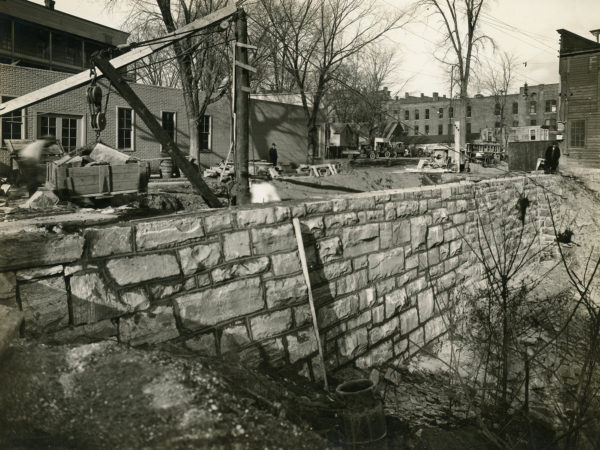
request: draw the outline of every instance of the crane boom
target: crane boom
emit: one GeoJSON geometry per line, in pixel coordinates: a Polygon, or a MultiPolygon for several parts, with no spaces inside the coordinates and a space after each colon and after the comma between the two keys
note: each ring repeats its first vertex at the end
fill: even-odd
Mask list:
{"type": "MultiPolygon", "coordinates": [[[[110,64],[116,69],[124,67],[153,53],[171,44],[176,41],[184,38],[197,31],[224,20],[236,13],[237,9],[233,3],[225,7],[192,22],[176,30],[153,43],[141,46],[110,60],[110,64]]],[[[90,71],[85,71],[50,85],[44,87],[4,103],[0,103],[0,116],[4,115],[62,94],[87,84],[90,79],[90,71]]],[[[97,70],[98,78],[102,75],[101,71],[97,70]]]]}

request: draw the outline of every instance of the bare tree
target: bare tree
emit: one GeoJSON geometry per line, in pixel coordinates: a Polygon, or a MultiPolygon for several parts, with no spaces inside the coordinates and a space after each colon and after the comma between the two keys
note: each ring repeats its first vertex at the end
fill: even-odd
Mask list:
{"type": "MultiPolygon", "coordinates": [[[[179,82],[182,88],[189,128],[190,144],[189,152],[191,157],[198,160],[200,148],[200,126],[208,105],[218,100],[227,92],[223,89],[217,92],[221,82],[228,73],[227,43],[229,39],[229,31],[221,33],[222,29],[215,25],[198,34],[182,39],[173,43],[174,58],[177,66],[179,82]]],[[[132,28],[145,27],[147,23],[155,27],[156,37],[171,32],[227,5],[227,0],[179,0],[175,2],[168,0],[128,0],[131,7],[131,12],[128,22],[136,24],[132,28]]],[[[116,0],[106,0],[109,7],[116,4],[116,0]]]]}
{"type": "Polygon", "coordinates": [[[461,146],[466,142],[466,119],[468,100],[468,90],[472,73],[473,63],[476,59],[478,52],[486,42],[493,43],[492,39],[480,31],[480,15],[484,7],[491,0],[464,0],[460,1],[452,0],[419,0],[419,5],[427,10],[432,15],[440,19],[443,29],[443,55],[437,58],[448,66],[452,84],[458,84],[458,88],[461,107],[460,130],[461,146]]]}
{"type": "Polygon", "coordinates": [[[399,11],[385,13],[377,8],[374,0],[365,2],[361,0],[259,0],[260,10],[255,13],[268,18],[266,29],[280,45],[279,50],[281,63],[292,77],[301,98],[306,120],[308,138],[307,161],[311,162],[317,153],[318,141],[318,121],[322,102],[335,77],[336,73],[345,61],[375,42],[387,32],[401,26],[407,15],[399,11]]]}
{"type": "MultiPolygon", "coordinates": [[[[135,64],[136,82],[151,85],[171,87],[180,87],[179,71],[176,63],[173,49],[170,46],[158,52],[153,53],[135,64]]],[[[142,24],[138,23],[135,29],[131,30],[130,35],[130,39],[139,42],[154,38],[163,34],[163,29],[153,24],[149,23],[142,24]]]]}

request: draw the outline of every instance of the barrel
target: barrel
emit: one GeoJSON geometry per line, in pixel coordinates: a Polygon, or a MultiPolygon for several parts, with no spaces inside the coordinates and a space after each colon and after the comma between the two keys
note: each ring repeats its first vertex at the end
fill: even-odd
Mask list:
{"type": "Polygon", "coordinates": [[[165,159],[160,162],[160,169],[161,177],[164,178],[168,178],[166,179],[172,178],[173,172],[173,164],[172,160],[170,158],[166,159],[165,159]]]}
{"type": "Polygon", "coordinates": [[[387,433],[385,417],[382,402],[376,398],[373,391],[374,387],[373,382],[368,379],[357,379],[343,383],[337,387],[336,393],[340,401],[345,407],[340,412],[342,439],[343,443],[354,447],[377,442],[383,440],[387,433]]]}

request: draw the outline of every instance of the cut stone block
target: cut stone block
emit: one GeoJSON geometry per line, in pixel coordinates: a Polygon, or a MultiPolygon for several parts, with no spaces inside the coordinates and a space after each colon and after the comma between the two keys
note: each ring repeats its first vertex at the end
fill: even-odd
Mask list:
{"type": "Polygon", "coordinates": [[[120,318],[119,323],[119,341],[134,346],[145,344],[154,344],[170,340],[179,336],[172,307],[168,306],[158,306],[149,311],[135,313],[133,316],[120,318]]]}
{"type": "Polygon", "coordinates": [[[65,282],[62,276],[42,279],[34,282],[21,284],[19,289],[22,307],[25,319],[25,330],[26,334],[39,334],[57,330],[68,326],[69,322],[69,316],[66,287],[65,282]]]}

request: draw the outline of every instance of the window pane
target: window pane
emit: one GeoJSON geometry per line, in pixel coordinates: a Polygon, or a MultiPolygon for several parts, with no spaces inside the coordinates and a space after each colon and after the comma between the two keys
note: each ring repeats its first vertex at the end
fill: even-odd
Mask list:
{"type": "Polygon", "coordinates": [[[65,150],[74,150],[77,145],[77,120],[73,118],[62,118],[62,122],[61,131],[62,135],[61,139],[61,143],[65,150]]]}
{"type": "Polygon", "coordinates": [[[118,141],[117,143],[118,149],[132,149],[132,110],[128,108],[118,108],[118,130],[117,135],[118,141]]]}
{"type": "MultiPolygon", "coordinates": [[[[2,133],[1,137],[2,141],[1,140],[2,148],[6,146],[4,140],[9,139],[22,139],[22,127],[23,121],[22,114],[21,110],[17,110],[3,116],[1,116],[1,125],[2,133]]],[[[1,96],[1,102],[7,102],[15,97],[1,96]]]]}
{"type": "Polygon", "coordinates": [[[49,59],[49,49],[50,35],[48,31],[32,25],[19,22],[14,22],[15,42],[15,52],[44,59],[49,59]]]}
{"type": "Polygon", "coordinates": [[[56,62],[79,66],[82,66],[82,41],[74,37],[53,32],[52,39],[52,59],[56,62]]]}
{"type": "Polygon", "coordinates": [[[519,110],[518,106],[519,106],[517,102],[513,102],[512,105],[512,113],[514,114],[518,114],[518,110],[519,110]]]}
{"type": "Polygon", "coordinates": [[[173,112],[162,112],[162,126],[165,131],[169,134],[170,137],[174,142],[175,138],[175,113],[173,112]]]}
{"type": "Polygon", "coordinates": [[[585,120],[572,120],[570,123],[571,127],[570,128],[570,145],[573,147],[585,147],[585,120]]]}
{"type": "Polygon", "coordinates": [[[207,151],[211,149],[210,134],[210,127],[211,123],[210,116],[205,115],[200,119],[199,124],[199,129],[200,149],[207,151]]]}
{"type": "Polygon", "coordinates": [[[0,49],[8,51],[12,51],[12,42],[11,21],[7,18],[0,18],[0,49]]]}
{"type": "Polygon", "coordinates": [[[55,137],[57,136],[56,131],[56,117],[52,117],[42,116],[40,126],[40,138],[47,135],[51,135],[55,137]]]}

